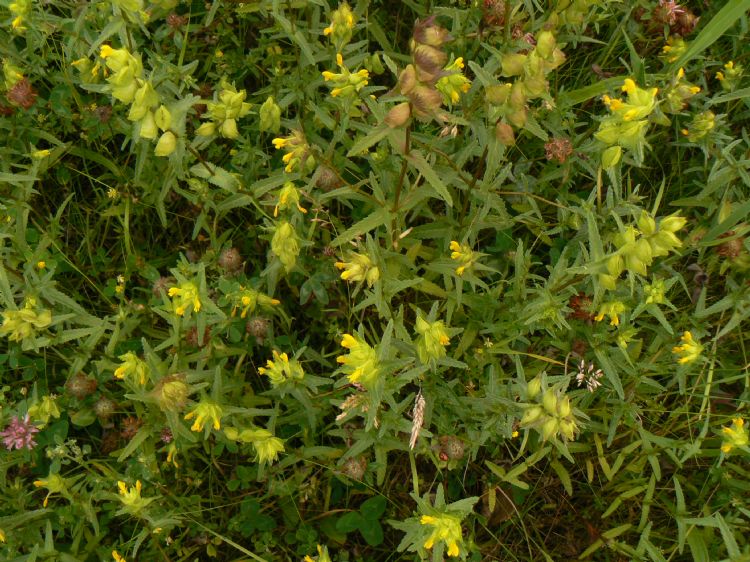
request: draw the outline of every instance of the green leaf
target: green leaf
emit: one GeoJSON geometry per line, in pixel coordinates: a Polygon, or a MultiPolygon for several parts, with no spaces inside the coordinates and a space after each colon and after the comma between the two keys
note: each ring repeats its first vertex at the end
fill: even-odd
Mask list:
{"type": "Polygon", "coordinates": [[[365,521],[362,517],[359,512],[353,511],[340,516],[336,524],[336,528],[339,532],[348,533],[366,526],[365,521]]]}
{"type": "Polygon", "coordinates": [[[360,156],[372,146],[376,144],[390,133],[391,129],[386,125],[383,124],[373,129],[373,130],[363,137],[358,139],[351,147],[347,154],[348,157],[360,156]]]}
{"type": "Polygon", "coordinates": [[[368,521],[366,525],[360,527],[360,531],[367,544],[374,547],[380,545],[383,541],[384,537],[382,528],[379,522],[375,520],[371,521],[368,521]]]}
{"type": "Polygon", "coordinates": [[[335,247],[340,245],[366,233],[390,221],[391,215],[387,208],[382,207],[357,223],[335,238],[330,244],[335,247]]]}
{"type": "Polygon", "coordinates": [[[210,183],[228,191],[235,192],[241,185],[237,176],[220,167],[210,163],[200,163],[190,167],[190,173],[195,176],[206,180],[210,183]]]}
{"type": "Polygon", "coordinates": [[[453,204],[448,188],[443,182],[433,168],[424,158],[419,151],[414,150],[407,155],[406,159],[417,168],[417,169],[438,194],[451,208],[453,204]]]}
{"type": "Polygon", "coordinates": [[[360,512],[365,520],[376,520],[381,517],[385,510],[387,502],[385,496],[375,496],[365,501],[360,507],[360,512]]]}

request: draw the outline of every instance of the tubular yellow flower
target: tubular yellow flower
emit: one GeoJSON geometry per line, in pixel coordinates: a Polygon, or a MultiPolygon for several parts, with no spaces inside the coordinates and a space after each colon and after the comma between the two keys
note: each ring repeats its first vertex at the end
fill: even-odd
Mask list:
{"type": "Polygon", "coordinates": [[[231,316],[236,316],[237,309],[241,309],[240,317],[245,318],[248,314],[252,314],[259,306],[264,309],[268,309],[281,303],[280,301],[272,298],[256,290],[250,288],[246,288],[240,285],[239,290],[226,296],[233,302],[233,307],[231,312],[231,316]]]}
{"type": "Polygon", "coordinates": [[[130,379],[133,384],[145,385],[150,375],[150,370],[148,366],[143,360],[139,359],[134,352],[128,352],[118,358],[123,362],[114,372],[114,377],[122,380],[126,378],[130,379]]]}
{"type": "Polygon", "coordinates": [[[697,341],[693,337],[690,331],[685,331],[681,337],[681,345],[673,347],[672,352],[678,356],[677,361],[680,364],[687,364],[696,361],[700,356],[703,350],[703,346],[697,341]]]}
{"type": "Polygon", "coordinates": [[[340,68],[340,72],[336,73],[329,71],[322,72],[322,76],[326,82],[331,82],[330,86],[332,86],[331,94],[334,98],[340,96],[347,97],[351,97],[368,84],[369,78],[369,71],[364,68],[354,73],[350,72],[343,62],[343,58],[340,53],[337,56],[337,64],[340,68]]]}
{"type": "Polygon", "coordinates": [[[67,484],[66,480],[58,474],[50,473],[47,478],[37,480],[33,482],[34,486],[38,488],[41,487],[47,488],[48,492],[43,502],[43,507],[47,507],[49,498],[53,494],[67,492],[67,484]]]}
{"type": "Polygon", "coordinates": [[[370,288],[380,277],[380,271],[367,254],[351,253],[347,261],[340,261],[335,263],[335,267],[340,270],[343,270],[340,276],[343,280],[351,282],[359,282],[366,281],[370,288]]]}
{"type": "Polygon", "coordinates": [[[440,320],[433,322],[428,322],[418,314],[415,328],[419,336],[417,340],[417,351],[421,362],[426,363],[433,359],[439,359],[445,356],[446,352],[445,348],[449,345],[450,339],[446,331],[444,322],[440,320]]]}
{"type": "Polygon", "coordinates": [[[350,41],[355,23],[354,15],[347,3],[343,3],[335,10],[331,14],[332,23],[323,30],[324,35],[330,37],[338,49],[350,41]]]}
{"type": "Polygon", "coordinates": [[[190,282],[182,282],[179,286],[171,287],[168,291],[168,297],[180,297],[177,299],[173,299],[174,312],[180,316],[184,316],[188,310],[188,307],[192,307],[191,310],[197,313],[201,308],[201,302],[199,298],[198,289],[194,283],[190,282]]]}
{"type": "Polygon", "coordinates": [[[337,357],[337,362],[342,364],[342,371],[347,374],[349,381],[353,383],[360,383],[367,388],[371,387],[377,382],[380,372],[378,357],[374,349],[361,339],[346,333],[342,338],[341,346],[349,350],[349,354],[337,357]]]}
{"type": "Polygon", "coordinates": [[[270,431],[263,429],[259,429],[255,431],[255,437],[252,442],[257,454],[257,460],[262,464],[269,464],[277,460],[278,454],[284,452],[284,445],[282,440],[274,436],[270,431]]]}
{"type": "Polygon", "coordinates": [[[142,509],[152,502],[156,498],[145,498],[141,497],[142,487],[140,480],[137,480],[135,486],[128,487],[124,481],[118,481],[119,498],[123,506],[124,511],[135,515],[139,513],[142,509]]]}
{"type": "Polygon", "coordinates": [[[258,369],[258,372],[262,375],[267,375],[271,383],[274,387],[282,384],[288,381],[302,380],[304,377],[304,372],[302,367],[298,361],[294,359],[290,359],[286,353],[279,353],[273,349],[273,360],[267,360],[267,365],[258,369]]]}
{"type": "Polygon", "coordinates": [[[0,336],[7,336],[10,341],[22,341],[34,337],[38,331],[50,325],[52,321],[52,315],[50,310],[44,309],[39,312],[34,310],[35,305],[31,300],[27,300],[23,309],[14,311],[12,310],[6,310],[2,312],[4,320],[0,329],[0,336]]]}
{"type": "MultiPolygon", "coordinates": [[[[286,182],[279,192],[278,198],[279,196],[278,202],[274,210],[274,217],[277,217],[279,209],[284,210],[295,206],[301,213],[307,213],[307,210],[299,204],[300,198],[300,194],[293,182],[286,182]]],[[[286,162],[292,157],[292,153],[288,153],[281,159],[286,162]]]]}
{"type": "Polygon", "coordinates": [[[437,516],[422,515],[419,522],[423,525],[434,527],[433,531],[423,544],[424,548],[429,549],[433,548],[435,543],[441,541],[446,544],[448,556],[455,557],[459,556],[460,552],[460,544],[462,541],[462,534],[460,520],[459,518],[448,514],[441,514],[437,516]]]}
{"type": "Polygon", "coordinates": [[[468,92],[471,86],[471,82],[463,73],[464,63],[462,57],[458,57],[455,61],[445,66],[443,70],[447,74],[442,76],[437,80],[436,85],[437,90],[440,91],[443,96],[444,103],[449,104],[454,104],[458,102],[462,93],[468,92]]]}
{"type": "Polygon", "coordinates": [[[191,427],[191,431],[199,432],[203,430],[206,423],[210,422],[215,430],[219,430],[221,426],[220,422],[224,414],[222,408],[216,403],[207,399],[202,399],[193,410],[184,416],[184,420],[196,419],[191,427]]]}
{"type": "Polygon", "coordinates": [[[466,244],[460,244],[456,241],[451,241],[449,248],[451,251],[451,259],[457,261],[456,274],[462,276],[466,270],[471,268],[478,259],[478,254],[471,249],[471,247],[466,244]]]}
{"type": "Polygon", "coordinates": [[[594,320],[598,322],[604,319],[605,315],[610,317],[610,326],[618,326],[620,322],[618,315],[625,311],[625,305],[619,301],[613,301],[602,304],[597,315],[595,316],[594,320]]]}
{"type": "Polygon", "coordinates": [[[112,556],[115,562],[127,562],[126,558],[119,554],[117,550],[113,550],[112,552],[112,556]]]}
{"type": "Polygon", "coordinates": [[[723,453],[728,454],[735,448],[742,447],[747,447],[750,442],[747,428],[744,427],[744,419],[739,417],[733,419],[731,426],[722,428],[723,442],[721,449],[723,453]]]}

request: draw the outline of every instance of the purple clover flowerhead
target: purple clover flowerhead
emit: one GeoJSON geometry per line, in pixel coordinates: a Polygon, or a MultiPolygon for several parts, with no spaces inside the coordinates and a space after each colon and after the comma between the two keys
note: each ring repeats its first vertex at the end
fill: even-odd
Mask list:
{"type": "Polygon", "coordinates": [[[29,414],[27,413],[22,419],[18,416],[14,416],[9,424],[0,434],[6,448],[9,450],[26,448],[31,451],[37,444],[34,439],[34,435],[40,430],[30,422],[29,414]]]}

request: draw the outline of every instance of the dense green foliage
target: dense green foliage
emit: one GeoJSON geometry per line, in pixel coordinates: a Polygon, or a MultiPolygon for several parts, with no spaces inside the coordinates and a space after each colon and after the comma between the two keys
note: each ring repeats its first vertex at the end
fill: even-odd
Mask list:
{"type": "Polygon", "coordinates": [[[10,561],[375,560],[750,560],[750,473],[748,440],[750,276],[750,183],[748,1],[588,0],[387,1],[261,0],[246,2],[4,0],[1,7],[0,150],[0,558],[10,561]]]}

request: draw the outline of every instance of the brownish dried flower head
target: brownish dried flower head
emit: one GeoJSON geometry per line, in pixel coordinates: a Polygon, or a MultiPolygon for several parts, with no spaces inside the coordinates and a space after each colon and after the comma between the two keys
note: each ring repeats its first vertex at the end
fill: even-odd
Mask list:
{"type": "Polygon", "coordinates": [[[95,392],[97,387],[97,380],[88,376],[82,372],[79,372],[68,380],[65,385],[66,391],[72,396],[80,400],[89,396],[95,392]]]}
{"type": "Polygon", "coordinates": [[[234,248],[229,248],[222,251],[218,259],[218,263],[225,271],[229,275],[235,275],[240,272],[241,272],[243,265],[242,257],[238,249],[234,248]]]}
{"type": "Polygon", "coordinates": [[[23,78],[16,83],[13,87],[8,90],[7,95],[7,99],[13,104],[21,107],[27,110],[33,106],[37,97],[37,93],[31,85],[28,78],[23,78]]]}
{"type": "Polygon", "coordinates": [[[555,160],[559,163],[564,163],[573,152],[573,147],[571,141],[565,138],[554,138],[545,144],[545,152],[547,160],[551,161],[555,160]]]}

